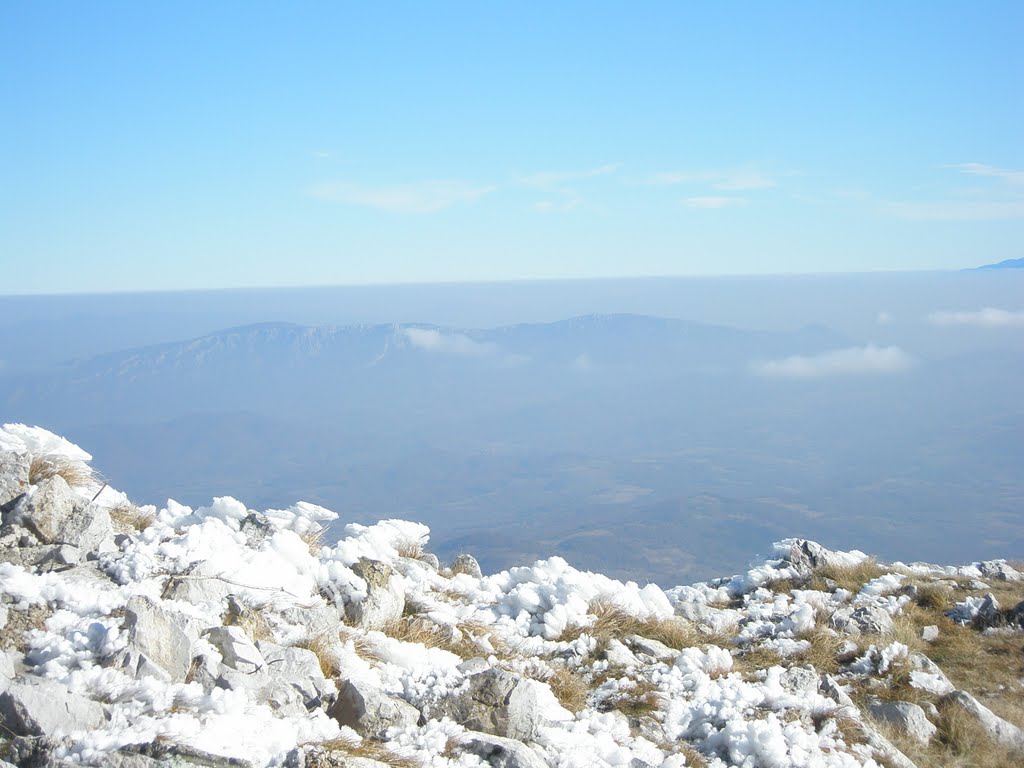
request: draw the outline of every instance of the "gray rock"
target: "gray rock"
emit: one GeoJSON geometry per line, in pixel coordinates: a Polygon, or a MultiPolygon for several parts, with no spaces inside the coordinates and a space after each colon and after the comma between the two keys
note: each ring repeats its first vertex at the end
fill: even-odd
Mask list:
{"type": "Polygon", "coordinates": [[[29,489],[29,478],[30,460],[27,454],[10,451],[0,452],[0,511],[4,511],[23,494],[29,489]]]}
{"type": "Polygon", "coordinates": [[[990,586],[986,583],[978,580],[971,580],[968,585],[968,589],[972,591],[978,591],[989,590],[990,586]]]}
{"type": "Polygon", "coordinates": [[[463,553],[457,556],[450,565],[449,569],[453,575],[458,574],[465,574],[475,578],[482,578],[482,572],[478,562],[471,554],[463,553]]]}
{"type": "Polygon", "coordinates": [[[15,677],[15,668],[13,656],[5,652],[0,651],[0,693],[7,690],[10,686],[15,677]]]}
{"type": "Polygon", "coordinates": [[[955,704],[976,717],[985,730],[999,743],[1016,750],[1024,751],[1024,730],[1004,720],[978,702],[975,698],[966,692],[957,690],[944,697],[945,702],[955,704]]]}
{"type": "Polygon", "coordinates": [[[383,738],[388,728],[396,726],[405,727],[415,725],[421,716],[417,709],[403,700],[362,682],[347,680],[340,685],[337,698],[327,713],[342,725],[350,727],[358,733],[369,738],[383,738]]]}
{"type": "Polygon", "coordinates": [[[460,736],[460,744],[464,750],[483,759],[493,768],[547,768],[548,764],[536,751],[520,741],[491,734],[468,730],[460,736]]]}
{"type": "Polygon", "coordinates": [[[935,642],[939,636],[939,629],[937,625],[929,625],[922,628],[921,635],[921,639],[930,643],[935,642]]]}
{"type": "Polygon", "coordinates": [[[820,681],[819,674],[810,666],[796,666],[788,669],[781,676],[780,683],[785,690],[794,695],[812,694],[818,690],[820,681]]]}
{"type": "Polygon", "coordinates": [[[862,634],[872,634],[887,635],[892,633],[894,629],[892,618],[885,609],[875,605],[869,605],[857,608],[853,611],[850,618],[862,634]]]}
{"type": "Polygon", "coordinates": [[[59,683],[39,678],[13,680],[5,692],[0,693],[0,725],[2,729],[19,736],[49,736],[96,728],[106,721],[103,707],[98,703],[71,691],[59,683]]]}
{"type": "Polygon", "coordinates": [[[1019,581],[1024,580],[1024,575],[1007,564],[1005,560],[989,560],[978,564],[979,570],[984,577],[1005,581],[1019,581]]]}
{"type": "Polygon", "coordinates": [[[245,632],[239,626],[222,626],[208,629],[202,635],[222,654],[222,662],[227,667],[245,673],[251,673],[263,669],[266,665],[266,661],[258,649],[245,632]]]}
{"type": "MultiPolygon", "coordinates": [[[[149,743],[130,745],[121,749],[119,755],[137,755],[153,759],[162,768],[255,768],[251,762],[239,758],[225,757],[206,752],[183,744],[176,744],[165,741],[157,741],[149,743]]],[[[147,768],[152,764],[142,764],[147,768]]]]}
{"type": "Polygon", "coordinates": [[[78,498],[62,477],[56,475],[43,480],[29,492],[25,494],[11,512],[12,520],[27,528],[43,543],[48,544],[56,542],[61,526],[70,515],[78,502],[78,498]]]}
{"type": "Polygon", "coordinates": [[[133,597],[126,603],[124,626],[128,633],[128,647],[122,666],[132,670],[136,676],[164,677],[155,670],[163,670],[170,681],[184,682],[191,660],[191,638],[187,635],[173,615],[160,606],[144,597],[133,597]]]}
{"type": "Polygon", "coordinates": [[[625,643],[636,653],[647,655],[659,660],[673,659],[678,655],[678,651],[671,648],[659,641],[647,638],[637,635],[631,635],[624,638],[625,643]]]}
{"type": "Polygon", "coordinates": [[[619,640],[611,639],[607,644],[604,653],[604,659],[614,666],[625,667],[630,667],[638,665],[638,660],[629,648],[619,640]]]}
{"type": "Polygon", "coordinates": [[[466,676],[477,674],[490,669],[490,665],[486,659],[482,657],[475,657],[459,663],[456,668],[466,676]]]}
{"type": "Polygon", "coordinates": [[[421,554],[418,558],[419,561],[425,564],[433,570],[437,572],[440,568],[440,563],[438,558],[435,554],[426,552],[421,554]]]}
{"type": "Polygon", "coordinates": [[[1006,617],[1009,624],[1024,627],[1024,601],[1022,601],[1013,608],[1009,610],[1006,617]]]}
{"type": "Polygon", "coordinates": [[[954,687],[942,671],[929,657],[919,652],[911,652],[910,659],[912,669],[910,673],[910,686],[939,695],[947,694],[953,691],[954,687]]]}
{"type": "Polygon", "coordinates": [[[63,520],[54,538],[54,543],[74,546],[85,552],[95,552],[104,549],[104,545],[108,540],[112,540],[113,531],[108,509],[90,504],[83,506],[74,506],[70,514],[63,520]]]}
{"type": "Polygon", "coordinates": [[[472,729],[524,741],[534,740],[545,721],[541,711],[540,701],[549,693],[546,685],[501,669],[492,668],[469,677],[466,691],[443,702],[437,716],[446,715],[472,729]]]}
{"type": "Polygon", "coordinates": [[[280,646],[266,641],[257,641],[255,645],[265,660],[269,674],[280,679],[295,689],[301,696],[305,707],[311,708],[317,705],[327,689],[327,682],[322,672],[318,657],[312,651],[301,648],[280,646]]]}
{"type": "Polygon", "coordinates": [[[841,565],[845,563],[834,552],[813,541],[801,539],[794,539],[789,541],[790,547],[787,557],[790,563],[800,571],[806,574],[818,568],[829,565],[841,565]]]}
{"type": "Polygon", "coordinates": [[[364,600],[346,605],[346,612],[351,622],[365,629],[377,629],[400,618],[405,608],[405,594],[393,578],[394,570],[383,562],[362,558],[352,566],[353,572],[367,583],[367,594],[364,600]]]}
{"type": "Polygon", "coordinates": [[[921,707],[914,703],[901,701],[893,702],[873,701],[868,704],[869,714],[875,719],[882,722],[890,723],[923,745],[927,745],[935,734],[937,730],[936,726],[929,721],[925,712],[921,707]]]}

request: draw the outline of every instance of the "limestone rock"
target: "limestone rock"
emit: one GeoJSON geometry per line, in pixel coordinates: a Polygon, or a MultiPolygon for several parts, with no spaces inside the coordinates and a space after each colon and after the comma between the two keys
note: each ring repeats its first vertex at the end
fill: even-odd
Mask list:
{"type": "Polygon", "coordinates": [[[121,665],[133,670],[135,676],[149,676],[162,677],[156,670],[163,670],[172,682],[183,682],[190,666],[192,641],[169,612],[145,597],[133,597],[126,603],[124,625],[128,633],[128,649],[121,665]]]}
{"type": "Polygon", "coordinates": [[[52,736],[59,732],[64,733],[95,728],[105,721],[104,708],[98,703],[71,691],[59,683],[39,678],[26,678],[12,681],[6,691],[0,694],[0,729],[19,736],[52,736]]]}
{"type": "Polygon", "coordinates": [[[478,561],[472,555],[465,553],[461,553],[455,558],[450,566],[450,571],[454,574],[466,574],[474,578],[482,578],[482,572],[478,561]]]}
{"type": "Polygon", "coordinates": [[[57,474],[43,480],[21,499],[11,513],[14,520],[27,528],[45,544],[55,543],[63,522],[71,515],[79,498],[70,488],[65,480],[57,474]]]}
{"type": "Polygon", "coordinates": [[[926,655],[919,652],[912,652],[910,658],[912,669],[910,673],[910,683],[913,687],[930,692],[936,695],[944,695],[953,691],[954,687],[939,667],[926,655]]]}
{"type": "Polygon", "coordinates": [[[921,635],[921,639],[930,643],[935,642],[939,636],[939,629],[937,625],[929,625],[922,628],[921,635]]]}
{"type": "Polygon", "coordinates": [[[404,727],[414,725],[419,721],[420,713],[416,708],[401,699],[363,682],[348,680],[341,684],[337,698],[327,713],[344,726],[350,727],[361,735],[371,738],[382,738],[389,727],[404,727]]]}
{"type": "Polygon", "coordinates": [[[245,673],[251,673],[262,669],[266,666],[266,661],[256,646],[244,631],[239,626],[222,626],[208,629],[202,635],[222,654],[222,662],[226,667],[245,673]]]}
{"type": "Polygon", "coordinates": [[[868,711],[874,719],[892,724],[923,745],[927,745],[938,729],[929,721],[923,709],[915,703],[900,701],[892,702],[874,701],[868,704],[868,711]]]}
{"type": "Polygon", "coordinates": [[[976,717],[985,730],[998,742],[1003,745],[1017,750],[1024,751],[1024,730],[1001,718],[978,702],[975,698],[966,692],[957,690],[947,695],[944,700],[949,703],[955,704],[976,717]]]}
{"type": "Polygon", "coordinates": [[[862,634],[874,634],[887,635],[892,633],[894,629],[892,618],[884,608],[875,605],[857,607],[851,615],[851,619],[857,626],[862,634]]]}
{"type": "Polygon", "coordinates": [[[659,641],[647,638],[637,635],[630,635],[625,638],[625,642],[633,652],[646,655],[660,660],[673,659],[678,655],[678,651],[671,648],[659,641]]]}
{"type": "Polygon", "coordinates": [[[0,511],[4,511],[29,489],[29,478],[30,460],[27,454],[10,451],[0,452],[0,511]]]}
{"type": "Polygon", "coordinates": [[[629,667],[637,665],[638,659],[627,646],[620,641],[612,638],[608,643],[604,653],[604,657],[612,666],[629,667]]]}
{"type": "Polygon", "coordinates": [[[520,741],[487,733],[469,731],[462,734],[460,744],[466,751],[479,757],[485,761],[493,768],[547,768],[547,763],[532,749],[520,741]]]}
{"type": "Polygon", "coordinates": [[[367,586],[367,594],[364,600],[346,605],[346,613],[354,624],[367,629],[377,629],[401,617],[405,606],[405,595],[400,585],[394,577],[395,573],[391,567],[383,562],[361,558],[352,567],[353,572],[365,581],[367,586]]]}
{"type": "Polygon", "coordinates": [[[497,668],[492,668],[469,677],[469,684],[465,693],[446,702],[438,716],[445,714],[468,728],[523,741],[534,740],[545,720],[540,703],[551,694],[546,685],[497,668]]]}
{"type": "Polygon", "coordinates": [[[1019,581],[1024,580],[1024,575],[1007,564],[1005,560],[990,560],[978,563],[978,568],[984,577],[1004,581],[1019,581]]]}
{"type": "Polygon", "coordinates": [[[440,568],[440,563],[438,558],[435,554],[424,552],[416,559],[425,564],[433,570],[437,572],[440,568]]]}
{"type": "Polygon", "coordinates": [[[329,688],[328,683],[323,674],[316,654],[309,650],[301,648],[280,646],[266,641],[257,641],[255,645],[265,661],[269,674],[291,686],[300,694],[307,709],[317,706],[329,688]]]}

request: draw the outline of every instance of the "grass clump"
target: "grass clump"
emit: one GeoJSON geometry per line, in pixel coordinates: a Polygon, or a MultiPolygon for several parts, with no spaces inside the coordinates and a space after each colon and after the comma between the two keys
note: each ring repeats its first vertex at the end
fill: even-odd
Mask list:
{"type": "Polygon", "coordinates": [[[584,708],[587,702],[587,697],[590,689],[585,678],[580,672],[560,665],[546,681],[561,705],[571,712],[577,713],[584,708]]]}
{"type": "Polygon", "coordinates": [[[340,738],[327,741],[303,744],[307,747],[318,747],[323,752],[309,751],[306,756],[306,768],[333,768],[338,765],[336,755],[340,753],[347,757],[368,759],[395,768],[420,768],[420,763],[413,759],[397,754],[379,743],[365,738],[358,741],[340,738]]]}
{"type": "Polygon", "coordinates": [[[315,525],[299,536],[307,546],[311,555],[315,557],[319,556],[326,543],[327,527],[322,525],[315,525]]]}
{"type": "Polygon", "coordinates": [[[295,647],[306,649],[314,653],[318,660],[322,673],[326,678],[331,679],[338,677],[341,672],[340,661],[335,650],[335,645],[339,638],[332,632],[327,632],[305,638],[295,643],[295,647]]]}
{"type": "Polygon", "coordinates": [[[262,611],[242,604],[233,598],[229,598],[228,609],[223,618],[223,625],[228,626],[239,626],[252,641],[274,641],[274,635],[270,625],[262,611]]]}
{"type": "Polygon", "coordinates": [[[114,526],[124,532],[131,530],[138,531],[143,531],[154,523],[156,518],[153,513],[144,511],[134,504],[126,500],[120,502],[113,507],[109,509],[109,515],[114,526]]]}
{"type": "Polygon", "coordinates": [[[835,583],[838,587],[854,593],[858,592],[870,581],[883,575],[886,571],[872,558],[868,558],[854,565],[839,565],[829,564],[817,568],[812,579],[812,588],[827,591],[827,586],[823,581],[828,580],[835,583]]]}
{"type": "Polygon", "coordinates": [[[773,649],[762,646],[757,646],[733,653],[733,660],[732,671],[738,672],[745,680],[749,680],[760,672],[773,666],[784,664],[784,658],[773,649]]]}
{"type": "Polygon", "coordinates": [[[845,641],[843,636],[820,625],[811,630],[801,634],[798,638],[808,641],[811,645],[806,650],[795,653],[790,659],[802,664],[809,664],[821,674],[835,674],[840,670],[839,652],[845,641]]]}
{"type": "Polygon", "coordinates": [[[463,622],[456,626],[442,626],[417,615],[396,620],[382,627],[381,631],[388,636],[401,641],[415,643],[448,651],[464,659],[492,655],[505,655],[506,649],[488,626],[472,622],[463,622]],[[489,650],[474,639],[474,635],[478,636],[487,635],[493,651],[489,650]]]}
{"type": "Polygon", "coordinates": [[[697,647],[710,644],[726,646],[728,640],[720,635],[703,632],[693,624],[680,619],[641,618],[631,614],[616,606],[599,600],[590,606],[589,613],[595,617],[594,623],[589,626],[576,626],[568,628],[557,638],[562,641],[571,641],[585,634],[596,637],[599,651],[604,648],[611,639],[621,639],[627,636],[636,635],[660,642],[671,648],[678,650],[689,647],[697,647]]]}
{"type": "Polygon", "coordinates": [[[78,487],[87,485],[95,479],[95,474],[88,466],[79,461],[72,460],[60,455],[52,454],[42,454],[33,457],[30,463],[29,472],[29,482],[34,486],[46,479],[58,476],[64,479],[69,487],[78,487]]]}

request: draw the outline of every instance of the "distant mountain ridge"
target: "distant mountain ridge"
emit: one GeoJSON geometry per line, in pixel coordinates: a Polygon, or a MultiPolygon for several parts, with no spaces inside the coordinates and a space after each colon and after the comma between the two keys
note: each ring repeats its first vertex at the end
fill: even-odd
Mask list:
{"type": "Polygon", "coordinates": [[[1003,260],[997,263],[988,264],[973,268],[977,270],[1018,269],[1024,269],[1024,257],[1020,258],[1003,260]]]}

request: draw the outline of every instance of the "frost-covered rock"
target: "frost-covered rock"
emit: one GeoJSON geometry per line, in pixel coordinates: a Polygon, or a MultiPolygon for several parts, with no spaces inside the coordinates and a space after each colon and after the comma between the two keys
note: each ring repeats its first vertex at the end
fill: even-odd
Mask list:
{"type": "Polygon", "coordinates": [[[70,517],[79,501],[78,496],[71,489],[63,477],[56,475],[42,480],[21,498],[10,514],[11,520],[28,528],[44,545],[56,542],[63,524],[70,517]]]}
{"type": "Polygon", "coordinates": [[[1024,575],[1012,567],[1008,565],[1005,560],[989,560],[977,564],[978,569],[983,577],[988,578],[1005,581],[1019,581],[1024,580],[1024,575]]]}
{"type": "Polygon", "coordinates": [[[325,679],[318,659],[315,653],[304,648],[286,647],[266,641],[257,641],[255,644],[266,663],[266,668],[271,675],[293,687],[300,694],[307,709],[311,709],[320,703],[325,695],[334,690],[334,685],[325,679]]]}
{"type": "Polygon", "coordinates": [[[124,651],[121,666],[131,669],[135,675],[161,676],[160,671],[171,681],[183,682],[191,662],[191,648],[192,640],[182,627],[180,620],[152,600],[142,597],[133,597],[126,603],[124,626],[128,633],[128,644],[124,651]]]}
{"type": "Polygon", "coordinates": [[[29,480],[30,458],[26,452],[5,451],[0,453],[0,512],[6,511],[6,508],[29,489],[29,480]]]}
{"type": "Polygon", "coordinates": [[[457,574],[465,574],[473,578],[482,578],[482,572],[479,564],[475,557],[467,553],[460,553],[453,561],[450,566],[451,572],[457,574]]]}
{"type": "Polygon", "coordinates": [[[383,738],[390,728],[402,728],[412,726],[418,722],[420,714],[417,709],[400,698],[386,693],[379,688],[362,681],[345,680],[340,686],[336,700],[327,713],[342,725],[351,728],[364,737],[383,738]]]}
{"type": "Polygon", "coordinates": [[[106,721],[103,706],[79,694],[71,692],[63,685],[54,681],[37,678],[25,678],[12,681],[5,692],[0,694],[0,729],[9,734],[21,736],[57,736],[94,728],[106,721]]]}
{"type": "Polygon", "coordinates": [[[244,673],[253,673],[264,669],[266,665],[266,660],[253,642],[239,626],[221,626],[207,629],[203,633],[203,637],[218,650],[222,657],[222,663],[231,669],[244,673]]]}
{"type": "Polygon", "coordinates": [[[377,629],[399,619],[402,615],[405,605],[405,594],[397,580],[395,570],[386,563],[361,557],[351,568],[352,572],[365,582],[366,596],[361,600],[346,605],[346,612],[350,620],[358,626],[369,629],[377,629]]]}
{"type": "Polygon", "coordinates": [[[910,702],[900,701],[876,701],[869,702],[868,711],[872,717],[880,721],[892,724],[902,731],[922,744],[927,745],[938,729],[930,721],[922,708],[918,705],[910,702]]]}
{"type": "Polygon", "coordinates": [[[519,741],[487,733],[468,731],[462,737],[460,744],[466,751],[480,758],[493,768],[547,768],[548,764],[531,748],[519,741]]]}

